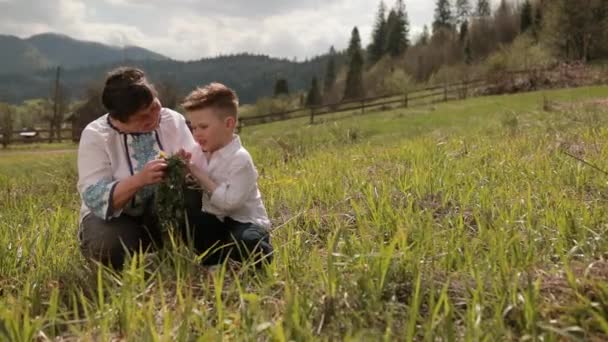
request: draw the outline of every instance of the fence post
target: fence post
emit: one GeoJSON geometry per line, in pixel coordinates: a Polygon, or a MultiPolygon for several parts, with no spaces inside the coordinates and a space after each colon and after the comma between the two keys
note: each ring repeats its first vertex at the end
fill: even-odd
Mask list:
{"type": "Polygon", "coordinates": [[[314,107],[311,107],[310,110],[310,125],[313,125],[314,123],[314,113],[315,115],[314,107]]]}
{"type": "Polygon", "coordinates": [[[364,98],[361,102],[361,114],[365,114],[365,100],[364,98]]]}
{"type": "Polygon", "coordinates": [[[407,108],[408,108],[409,104],[409,99],[408,92],[405,92],[404,97],[404,107],[407,108]]]}
{"type": "Polygon", "coordinates": [[[448,100],[448,87],[447,82],[444,82],[444,102],[447,102],[448,100]]]}

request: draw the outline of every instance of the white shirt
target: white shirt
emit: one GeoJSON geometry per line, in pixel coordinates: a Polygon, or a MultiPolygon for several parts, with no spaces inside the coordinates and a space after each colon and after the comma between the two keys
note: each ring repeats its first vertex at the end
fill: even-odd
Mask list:
{"type": "Polygon", "coordinates": [[[90,213],[106,220],[120,216],[123,212],[133,216],[140,216],[143,212],[143,205],[154,193],[155,186],[147,186],[137,192],[133,199],[121,210],[113,211],[111,203],[114,189],[118,182],[141,171],[146,163],[157,158],[161,149],[169,155],[176,153],[181,148],[193,154],[193,162],[204,163],[206,162],[199,145],[195,142],[183,116],[179,113],[163,107],[160,113],[160,121],[159,126],[155,131],[144,133],[125,133],[112,126],[107,114],[88,124],[82,133],[78,151],[78,182],[77,187],[82,200],[80,215],[80,220],[90,213]]]}
{"type": "Polygon", "coordinates": [[[213,153],[208,161],[207,171],[211,179],[216,183],[217,187],[213,193],[203,192],[202,210],[216,216],[222,221],[226,216],[243,223],[252,223],[270,229],[271,225],[257,184],[258,173],[249,152],[242,146],[239,136],[235,135],[232,141],[227,145],[213,153]]]}

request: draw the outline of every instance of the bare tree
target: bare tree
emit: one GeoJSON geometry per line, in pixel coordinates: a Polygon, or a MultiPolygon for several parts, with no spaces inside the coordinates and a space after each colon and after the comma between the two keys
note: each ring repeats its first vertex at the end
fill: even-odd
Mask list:
{"type": "Polygon", "coordinates": [[[606,56],[606,39],[608,35],[608,2],[601,0],[556,0],[546,6],[543,32],[544,38],[552,46],[566,59],[588,61],[606,56]]]}
{"type": "Polygon", "coordinates": [[[102,103],[101,98],[103,87],[103,83],[95,83],[88,86],[85,95],[84,101],[79,107],[75,109],[72,119],[72,140],[75,142],[79,141],[83,129],[91,122],[103,115],[106,111],[102,103]]]}
{"type": "Polygon", "coordinates": [[[53,142],[55,138],[60,141],[61,139],[61,128],[65,114],[68,110],[69,102],[68,97],[69,99],[67,88],[61,83],[61,67],[57,67],[55,80],[53,86],[52,95],[48,102],[50,114],[46,116],[50,127],[49,142],[53,142]]]}
{"type": "Polygon", "coordinates": [[[480,18],[476,18],[472,21],[469,33],[469,41],[471,53],[471,56],[474,61],[481,61],[497,48],[496,35],[496,29],[489,17],[480,17],[480,18]]]}
{"type": "Polygon", "coordinates": [[[180,99],[177,88],[176,83],[168,79],[164,79],[154,85],[158,93],[159,100],[160,100],[162,105],[167,108],[174,109],[179,105],[180,99]]]}
{"type": "Polygon", "coordinates": [[[10,144],[13,130],[13,109],[9,104],[0,103],[0,120],[1,118],[0,125],[0,132],[2,135],[1,143],[4,149],[10,144]]]}

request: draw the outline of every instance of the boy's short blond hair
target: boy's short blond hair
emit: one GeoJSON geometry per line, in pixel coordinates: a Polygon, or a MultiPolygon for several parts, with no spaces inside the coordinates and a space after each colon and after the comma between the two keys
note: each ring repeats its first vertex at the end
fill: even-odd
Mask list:
{"type": "Polygon", "coordinates": [[[208,108],[218,109],[218,114],[225,118],[231,116],[237,118],[238,116],[238,111],[239,101],[235,91],[223,84],[219,83],[212,83],[203,87],[199,87],[190,93],[185,99],[182,104],[183,108],[188,112],[208,108]]]}

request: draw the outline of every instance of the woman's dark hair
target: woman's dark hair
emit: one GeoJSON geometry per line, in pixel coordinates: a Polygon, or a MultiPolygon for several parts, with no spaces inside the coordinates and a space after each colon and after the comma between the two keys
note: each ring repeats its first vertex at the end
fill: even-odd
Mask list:
{"type": "Polygon", "coordinates": [[[122,122],[127,122],[129,118],[139,110],[149,106],[157,95],[155,89],[147,80],[143,71],[137,68],[121,67],[110,72],[106,80],[102,95],[102,102],[111,117],[122,122]]]}

